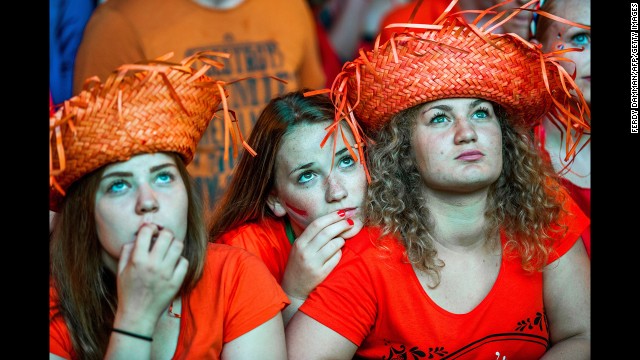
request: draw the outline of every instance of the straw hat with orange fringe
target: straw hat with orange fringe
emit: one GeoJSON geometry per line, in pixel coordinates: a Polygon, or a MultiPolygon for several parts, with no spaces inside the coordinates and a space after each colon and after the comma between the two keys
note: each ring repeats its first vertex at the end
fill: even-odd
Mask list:
{"type": "Polygon", "coordinates": [[[236,120],[231,119],[232,111],[227,108],[225,83],[203,75],[212,67],[221,68],[223,64],[210,56],[228,58],[229,54],[207,51],[199,52],[176,63],[166,61],[172,53],[150,61],[119,66],[102,84],[96,76],[86,80],[83,90],[79,94],[64,102],[50,117],[50,209],[57,211],[68,187],[83,176],[107,164],[127,160],[138,153],[177,152],[187,165],[193,158],[196,146],[221,103],[225,125],[225,158],[228,158],[229,134],[235,147],[240,144],[252,154],[257,154],[244,140],[236,120]],[[191,66],[199,60],[203,65],[198,69],[191,66]]]}
{"type": "MultiPolygon", "coordinates": [[[[434,24],[392,24],[386,27],[401,29],[384,43],[379,45],[379,36],[372,51],[361,51],[356,59],[345,63],[333,83],[331,89],[319,90],[313,93],[329,92],[336,108],[336,117],[326,136],[339,130],[342,119],[347,120],[359,143],[382,128],[394,114],[419,104],[444,98],[474,97],[496,102],[505,108],[512,123],[533,127],[546,116],[563,129],[566,135],[567,157],[575,156],[576,146],[584,133],[590,132],[590,110],[574,81],[575,74],[568,74],[559,62],[571,60],[561,57],[564,52],[582,50],[573,48],[545,54],[536,46],[514,34],[495,34],[489,33],[521,11],[536,11],[540,15],[578,27],[589,28],[541,11],[525,9],[539,1],[534,0],[520,7],[497,13],[492,9],[513,1],[509,0],[484,10],[469,10],[448,14],[458,0],[453,0],[434,24]],[[474,22],[468,24],[461,15],[465,12],[479,12],[474,22]],[[482,18],[489,15],[493,16],[480,27],[476,26],[482,18]]],[[[416,6],[422,6],[422,0],[418,0],[416,6]]]]}

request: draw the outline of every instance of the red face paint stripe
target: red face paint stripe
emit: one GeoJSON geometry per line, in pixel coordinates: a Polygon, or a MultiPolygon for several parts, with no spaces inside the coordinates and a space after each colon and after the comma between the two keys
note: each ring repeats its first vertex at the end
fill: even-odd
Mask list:
{"type": "Polygon", "coordinates": [[[306,216],[308,214],[305,211],[294,207],[288,203],[285,202],[285,205],[291,209],[293,211],[298,214],[302,216],[306,216]]]}

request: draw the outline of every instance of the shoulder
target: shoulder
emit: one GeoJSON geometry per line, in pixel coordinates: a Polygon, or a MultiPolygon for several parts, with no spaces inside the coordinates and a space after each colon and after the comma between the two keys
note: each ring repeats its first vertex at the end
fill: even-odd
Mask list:
{"type": "Polygon", "coordinates": [[[164,0],[160,1],[134,0],[108,0],[99,5],[95,10],[92,17],[93,23],[99,19],[120,19],[120,21],[128,23],[132,26],[141,25],[154,20],[158,20],[158,15],[161,15],[162,20],[169,20],[163,16],[182,13],[182,4],[191,5],[183,0],[164,0]]]}
{"type": "Polygon", "coordinates": [[[561,212],[561,216],[557,219],[557,225],[552,230],[551,234],[554,240],[553,247],[553,251],[550,255],[548,263],[551,263],[569,251],[577,240],[579,240],[581,235],[590,224],[590,220],[580,208],[571,196],[563,189],[561,193],[564,198],[564,208],[565,212],[561,212]]]}
{"type": "Polygon", "coordinates": [[[54,287],[54,286],[50,284],[49,289],[50,312],[50,318],[52,318],[58,315],[59,313],[58,306],[59,302],[59,298],[57,292],[54,287]]]}
{"type": "Polygon", "coordinates": [[[278,0],[274,2],[281,4],[279,5],[294,10],[311,11],[309,4],[308,6],[308,1],[304,0],[278,0]]]}
{"type": "Polygon", "coordinates": [[[379,257],[385,253],[389,254],[403,251],[403,247],[395,237],[391,235],[382,236],[382,231],[379,227],[365,226],[358,234],[346,240],[344,247],[344,254],[348,254],[350,253],[356,256],[366,258],[375,257],[379,257]]]}
{"type": "Polygon", "coordinates": [[[246,250],[242,248],[225,244],[212,243],[208,243],[207,248],[207,253],[205,263],[205,274],[211,275],[216,273],[215,277],[232,278],[240,277],[243,273],[264,273],[271,276],[266,266],[260,258],[246,250]]]}
{"type": "Polygon", "coordinates": [[[135,15],[137,11],[144,9],[148,9],[154,3],[144,0],[110,0],[102,2],[95,10],[95,13],[98,14],[104,12],[114,12],[118,13],[135,15]]]}
{"type": "Polygon", "coordinates": [[[228,262],[234,263],[235,262],[242,262],[245,258],[249,258],[253,256],[252,254],[241,248],[225,244],[211,243],[207,243],[207,254],[205,263],[207,267],[219,266],[228,262]]]}
{"type": "Polygon", "coordinates": [[[258,257],[244,249],[224,244],[209,243],[205,263],[205,269],[203,277],[199,282],[202,286],[211,288],[215,291],[231,294],[241,287],[246,290],[248,294],[253,294],[262,292],[263,295],[273,292],[278,294],[283,293],[280,287],[262,260],[258,257]]]}
{"type": "Polygon", "coordinates": [[[313,14],[307,0],[273,0],[269,2],[269,8],[277,8],[278,12],[273,15],[282,18],[287,18],[287,23],[312,25],[313,18],[313,14]]]}
{"type": "Polygon", "coordinates": [[[68,329],[64,319],[58,308],[59,302],[58,295],[54,287],[50,285],[49,294],[50,292],[50,308],[49,331],[49,352],[62,358],[75,358],[75,354],[68,329]]]}
{"type": "Polygon", "coordinates": [[[216,241],[218,243],[233,245],[258,238],[261,239],[277,237],[283,234],[286,236],[285,231],[284,222],[278,219],[274,219],[266,216],[263,220],[248,222],[226,232],[219,237],[216,241]]]}

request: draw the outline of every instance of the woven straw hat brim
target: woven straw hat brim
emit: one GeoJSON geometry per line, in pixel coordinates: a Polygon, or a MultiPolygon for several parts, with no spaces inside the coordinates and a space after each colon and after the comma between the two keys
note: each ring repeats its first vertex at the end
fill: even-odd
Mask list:
{"type": "Polygon", "coordinates": [[[355,104],[359,100],[359,106],[354,108],[355,114],[367,132],[379,130],[396,113],[422,103],[445,98],[482,98],[502,105],[510,115],[510,119],[533,126],[548,111],[554,103],[545,84],[544,73],[553,93],[558,93],[561,88],[559,71],[554,66],[542,71],[539,52],[523,44],[510,34],[488,36],[491,42],[486,41],[468,28],[453,29],[449,37],[431,31],[425,39],[414,39],[397,47],[397,63],[389,45],[381,48],[377,54],[369,52],[367,56],[374,71],[367,66],[362,68],[360,81],[353,75],[347,84],[350,103],[355,104]]]}
{"type": "MultiPolygon", "coordinates": [[[[209,123],[213,118],[222,100],[221,94],[226,98],[227,94],[221,84],[203,74],[205,72],[186,66],[184,59],[182,63],[155,62],[144,65],[122,65],[103,83],[95,81],[74,97],[65,102],[50,119],[50,152],[52,185],[50,191],[50,208],[57,211],[67,188],[83,176],[107,164],[127,160],[140,153],[174,152],[180,155],[186,164],[192,160],[198,143],[209,123]]],[[[188,58],[191,62],[201,55],[196,55],[188,58]]]]}
{"type": "MultiPolygon", "coordinates": [[[[353,130],[363,134],[356,134],[356,140],[374,135],[398,112],[426,102],[447,98],[480,98],[495,102],[505,108],[513,125],[533,127],[546,117],[565,130],[568,154],[575,154],[575,147],[584,133],[590,132],[590,109],[570,74],[559,63],[566,60],[563,53],[581,49],[566,49],[544,54],[540,48],[514,34],[491,34],[489,28],[475,26],[478,20],[490,12],[491,8],[480,12],[474,23],[468,23],[458,14],[447,13],[456,2],[452,2],[434,24],[394,24],[404,27],[403,31],[381,44],[376,43],[373,49],[367,52],[361,51],[356,59],[346,62],[329,89],[316,92],[329,92],[336,108],[335,124],[345,118],[353,130]]],[[[512,9],[514,14],[499,13],[489,23],[494,27],[507,21],[518,12],[524,10],[524,6],[512,9]]],[[[573,26],[585,27],[554,16],[554,20],[569,23],[573,26]]],[[[332,127],[327,131],[335,131],[338,127],[332,127]]]]}

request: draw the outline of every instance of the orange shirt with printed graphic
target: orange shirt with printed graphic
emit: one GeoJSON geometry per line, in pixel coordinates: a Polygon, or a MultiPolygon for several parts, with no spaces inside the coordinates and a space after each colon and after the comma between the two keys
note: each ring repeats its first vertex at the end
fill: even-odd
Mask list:
{"type": "MultiPolygon", "coordinates": [[[[460,314],[449,312],[434,302],[424,290],[413,268],[404,255],[405,248],[391,236],[383,238],[385,249],[375,245],[380,233],[378,228],[366,227],[344,244],[341,262],[308,297],[299,310],[357,345],[356,359],[393,359],[397,358],[438,359],[445,357],[459,359],[495,359],[499,353],[499,359],[539,359],[550,345],[549,327],[544,309],[542,272],[530,273],[523,271],[519,257],[503,253],[501,267],[495,283],[484,299],[468,313],[460,314]]],[[[590,221],[573,201],[566,201],[572,214],[558,221],[568,226],[567,232],[556,239],[547,263],[555,261],[569,251],[590,221]]],[[[501,239],[504,246],[506,240],[503,233],[501,239]]]]}

